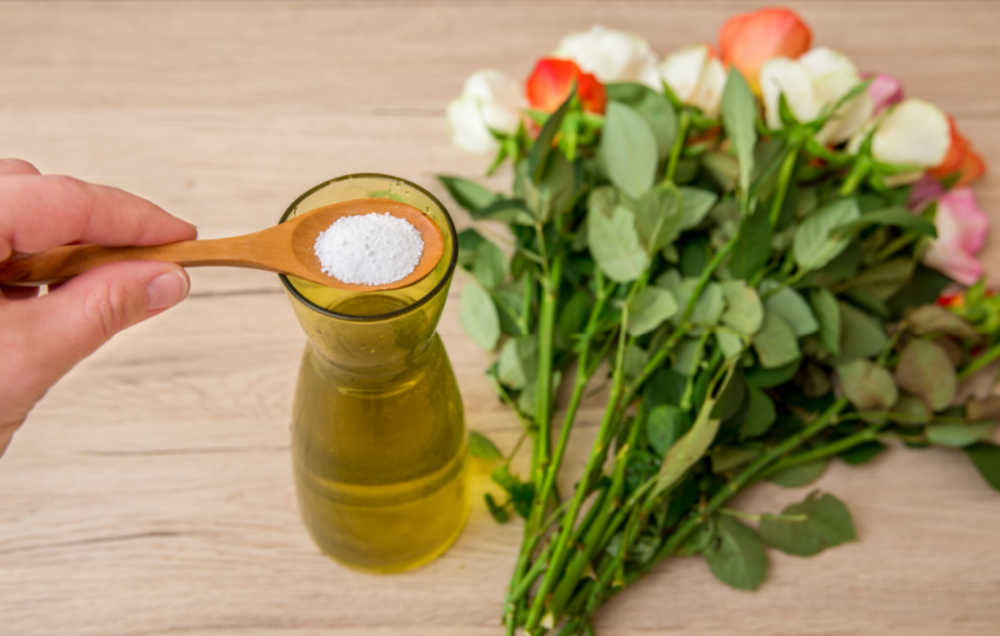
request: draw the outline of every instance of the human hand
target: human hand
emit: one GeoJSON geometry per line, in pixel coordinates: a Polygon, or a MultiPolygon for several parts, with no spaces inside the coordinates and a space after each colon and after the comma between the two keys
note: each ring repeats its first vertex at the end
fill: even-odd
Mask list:
{"type": "MultiPolygon", "coordinates": [[[[95,268],[51,289],[47,294],[38,297],[36,288],[0,287],[0,457],[6,449],[14,433],[35,404],[55,382],[79,362],[120,331],[172,306],[187,296],[189,281],[184,270],[173,264],[158,262],[122,262],[95,268]]],[[[153,245],[195,238],[197,229],[146,200],[114,188],[90,184],[69,177],[40,174],[32,164],[14,159],[0,159],[0,263],[16,252],[31,253],[74,242],[95,243],[107,246],[153,245]]]]}

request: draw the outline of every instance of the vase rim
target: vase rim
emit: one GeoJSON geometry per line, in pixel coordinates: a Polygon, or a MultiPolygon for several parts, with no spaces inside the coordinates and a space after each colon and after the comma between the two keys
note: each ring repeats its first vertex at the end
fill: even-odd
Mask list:
{"type": "Polygon", "coordinates": [[[306,297],[283,273],[278,275],[282,283],[291,295],[316,312],[335,319],[358,322],[376,322],[401,316],[417,309],[431,300],[448,284],[453,275],[457,262],[458,253],[457,234],[453,221],[447,209],[439,199],[425,188],[407,179],[389,174],[373,172],[361,172],[347,174],[324,181],[305,191],[293,201],[279,219],[279,224],[287,220],[292,212],[301,201],[318,190],[332,183],[356,178],[381,178],[401,182],[415,189],[429,198],[443,213],[451,239],[451,247],[448,266],[441,278],[426,294],[403,307],[386,313],[367,315],[344,314],[319,306],[306,297]]]}

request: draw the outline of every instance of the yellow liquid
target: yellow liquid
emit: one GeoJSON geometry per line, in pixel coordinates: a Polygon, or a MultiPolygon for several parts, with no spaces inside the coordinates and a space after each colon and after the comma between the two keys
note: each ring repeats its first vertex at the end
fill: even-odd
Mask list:
{"type": "MultiPolygon", "coordinates": [[[[437,333],[426,339],[423,325],[405,320],[388,327],[385,335],[406,350],[416,337],[421,342],[400,362],[364,370],[340,368],[308,345],[302,359],[293,415],[293,452],[297,490],[302,518],[318,546],[328,555],[349,567],[378,572],[400,571],[424,564],[442,553],[458,537],[467,516],[464,474],[465,433],[461,400],[449,360],[437,333]]],[[[375,315],[406,305],[400,300],[377,294],[365,294],[337,305],[335,312],[356,315],[375,315]]],[[[365,347],[363,338],[356,345],[365,347]]]]}

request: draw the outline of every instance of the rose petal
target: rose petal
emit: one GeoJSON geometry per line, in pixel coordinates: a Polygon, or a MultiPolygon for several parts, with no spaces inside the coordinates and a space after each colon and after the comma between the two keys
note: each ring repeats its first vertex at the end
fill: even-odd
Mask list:
{"type": "Polygon", "coordinates": [[[646,69],[656,64],[656,56],[648,42],[635,34],[606,28],[597,24],[588,31],[568,35],[563,38],[552,57],[573,59],[583,71],[594,74],[601,82],[639,81],[643,79],[646,69]]]}
{"type": "Polygon", "coordinates": [[[987,215],[979,206],[972,188],[963,187],[950,190],[939,198],[937,216],[943,215],[950,216],[954,221],[959,231],[958,243],[963,250],[971,254],[976,254],[985,242],[990,220],[987,215]]]}
{"type": "Polygon", "coordinates": [[[775,58],[764,63],[760,72],[760,83],[765,107],[766,123],[771,129],[782,128],[779,107],[779,96],[783,94],[794,116],[801,122],[811,121],[820,113],[821,104],[814,88],[812,80],[805,66],[794,60],[783,58],[775,58]]]}
{"type": "Polygon", "coordinates": [[[947,118],[936,106],[923,100],[911,98],[896,105],[883,120],[876,130],[872,145],[872,154],[877,160],[892,164],[922,166],[934,166],[941,162],[947,152],[950,137],[947,118]]]}
{"type": "Polygon", "coordinates": [[[882,73],[866,74],[865,79],[872,79],[868,86],[868,93],[873,100],[874,113],[878,113],[890,106],[897,103],[902,100],[903,96],[902,84],[898,79],[890,75],[882,73]]]}
{"type": "Polygon", "coordinates": [[[755,92],[760,92],[759,72],[764,63],[771,59],[780,57],[795,59],[809,50],[812,38],[810,29],[793,10],[780,7],[773,7],[746,14],[734,16],[725,22],[719,31],[719,50],[722,61],[739,69],[755,92]]]}
{"type": "Polygon", "coordinates": [[[912,186],[907,204],[907,208],[913,212],[920,212],[929,204],[939,197],[944,191],[939,181],[935,178],[926,174],[912,186]]]}
{"type": "Polygon", "coordinates": [[[706,63],[697,89],[691,100],[691,104],[701,109],[707,116],[715,118],[719,113],[722,95],[726,80],[726,69],[718,59],[710,58],[706,63]]]}
{"type": "Polygon", "coordinates": [[[680,49],[668,55],[658,67],[663,79],[678,98],[685,103],[691,103],[691,100],[699,86],[709,55],[709,47],[702,45],[697,45],[680,49]]]}

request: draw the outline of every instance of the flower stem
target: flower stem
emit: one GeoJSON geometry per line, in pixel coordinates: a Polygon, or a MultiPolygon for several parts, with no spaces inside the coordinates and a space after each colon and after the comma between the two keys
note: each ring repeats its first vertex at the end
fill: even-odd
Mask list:
{"type": "Polygon", "coordinates": [[[790,148],[781,165],[778,180],[776,193],[770,210],[769,217],[771,226],[775,227],[778,223],[787,193],[788,188],[791,180],[799,153],[800,145],[796,144],[790,148]]]}
{"type": "Polygon", "coordinates": [[[985,367],[1000,357],[1000,343],[996,343],[989,349],[975,358],[963,369],[958,374],[958,379],[965,379],[981,369],[985,367]]]}
{"type": "Polygon", "coordinates": [[[788,456],[774,464],[760,474],[760,479],[792,467],[836,455],[862,443],[878,439],[878,434],[883,425],[873,425],[867,428],[828,444],[793,455],[788,456]]]}
{"type": "Polygon", "coordinates": [[[852,195],[864,178],[868,176],[872,166],[870,159],[862,155],[857,161],[852,168],[840,189],[839,193],[843,198],[852,195]]]}
{"type": "Polygon", "coordinates": [[[681,110],[675,138],[669,156],[664,181],[672,182],[674,178],[678,162],[685,143],[687,134],[691,121],[691,113],[685,108],[681,110]]]}
{"type": "MultiPolygon", "coordinates": [[[[837,421],[837,416],[848,403],[847,398],[839,398],[808,426],[767,451],[719,490],[708,502],[679,525],[650,560],[635,572],[626,577],[625,586],[612,588],[611,595],[645,575],[658,563],[675,552],[684,542],[704,521],[744,487],[754,480],[773,463],[837,421]]],[[[605,599],[603,592],[599,595],[595,594],[597,587],[585,586],[578,594],[585,595],[586,603],[583,607],[583,618],[589,617],[605,599]]],[[[580,600],[577,596],[570,604],[570,608],[579,607],[580,600]]]]}
{"type": "MultiPolygon", "coordinates": [[[[565,515],[561,530],[556,541],[550,564],[538,589],[525,623],[525,628],[529,633],[536,628],[540,620],[545,601],[555,582],[556,574],[561,571],[567,558],[570,545],[570,538],[584,499],[589,490],[591,477],[604,462],[613,427],[616,420],[617,407],[622,396],[626,334],[624,327],[628,321],[628,308],[629,302],[638,288],[637,284],[633,283],[622,310],[621,326],[619,330],[619,340],[612,378],[612,386],[607,406],[582,477],[576,488],[569,510],[565,515]]],[[[636,283],[643,282],[642,277],[636,283]]]]}

